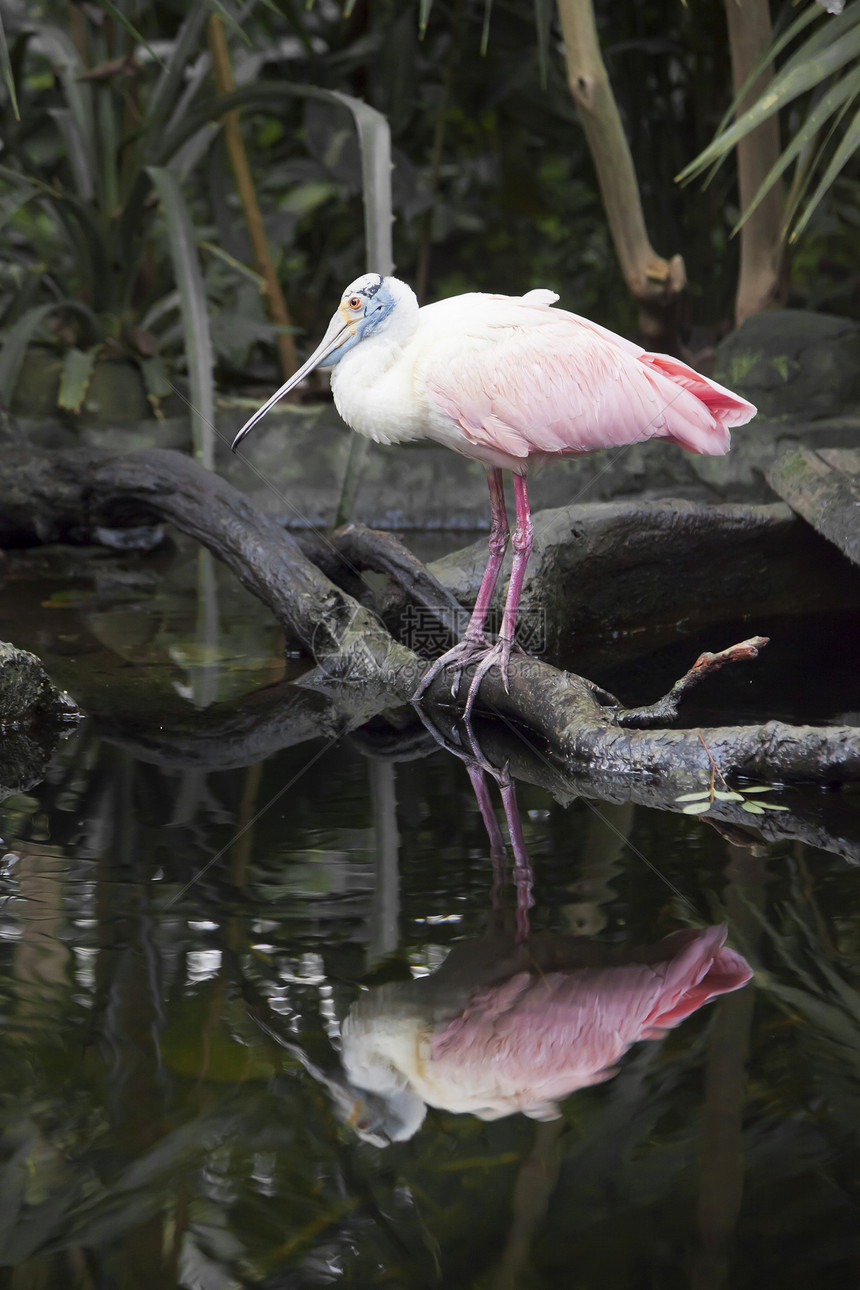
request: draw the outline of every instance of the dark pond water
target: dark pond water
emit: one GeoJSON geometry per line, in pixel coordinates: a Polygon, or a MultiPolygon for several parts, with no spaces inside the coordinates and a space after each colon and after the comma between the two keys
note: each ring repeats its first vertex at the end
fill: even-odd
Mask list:
{"type": "MultiPolygon", "coordinates": [[[[564,805],[536,785],[517,784],[519,820],[534,872],[529,938],[523,939],[525,874],[504,869],[464,765],[404,717],[392,727],[338,736],[290,678],[303,672],[264,613],[204,557],[80,561],[43,552],[8,557],[0,597],[0,636],[35,650],[92,715],[56,749],[42,783],[0,804],[0,1012],[4,1130],[0,1183],[0,1256],[11,1287],[481,1287],[844,1287],[857,1283],[860,1107],[860,882],[855,799],[846,791],[804,799],[818,826],[764,843],[697,818],[628,801],[575,797],[564,805]]],[[[843,619],[781,626],[793,682],[776,713],[737,678],[701,701],[702,719],[730,719],[729,702],[797,719],[837,720],[860,703],[843,619]],[[797,682],[798,658],[822,659],[826,639],[836,643],[817,687],[797,682]]],[[[669,643],[635,665],[651,699],[701,647],[669,643]]],[[[496,821],[507,828],[498,785],[490,784],[496,821]]]]}

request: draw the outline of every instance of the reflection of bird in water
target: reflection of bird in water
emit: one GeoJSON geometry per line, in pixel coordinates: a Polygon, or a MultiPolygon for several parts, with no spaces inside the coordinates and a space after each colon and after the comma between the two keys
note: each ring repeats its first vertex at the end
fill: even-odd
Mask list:
{"type": "Polygon", "coordinates": [[[342,1061],[351,1086],[371,1094],[366,1106],[358,1104],[351,1120],[377,1141],[409,1138],[420,1128],[428,1105],[492,1120],[518,1111],[538,1120],[558,1116],[557,1101],[571,1092],[611,1077],[622,1054],[637,1040],[659,1037],[713,998],[744,985],[753,974],[743,958],[724,946],[726,928],[713,927],[675,932],[655,946],[616,951],[584,939],[548,933],[517,945],[512,938],[493,937],[456,946],[436,973],[410,982],[387,984],[364,993],[352,1007],[342,1029],[342,1061]]]}
{"type": "Polygon", "coordinates": [[[479,663],[466,701],[469,712],[484,673],[498,663],[506,685],[522,583],[533,539],[526,479],[530,467],[548,460],[657,439],[669,440],[696,454],[720,455],[729,450],[729,428],[749,421],[756,411],[751,404],[672,357],[646,352],[639,346],[579,316],[552,307],[558,296],[547,290],[532,290],[521,298],[470,292],[420,308],[412,290],[398,279],[370,273],[348,286],[319,347],[289,380],[252,416],[233,441],[233,451],[262,415],[316,367],[335,367],[331,387],[340,416],[356,431],[383,444],[430,438],[486,466],[491,504],[489,560],[464,639],[434,663],[418,687],[417,698],[443,667],[479,663]],[[502,468],[514,473],[516,514],[513,566],[498,642],[489,647],[483,629],[509,535],[502,468]]]}

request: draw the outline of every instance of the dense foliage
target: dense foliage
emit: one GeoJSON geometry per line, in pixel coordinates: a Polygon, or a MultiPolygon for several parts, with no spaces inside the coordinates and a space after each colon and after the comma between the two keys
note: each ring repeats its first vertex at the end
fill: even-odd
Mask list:
{"type": "MultiPolygon", "coordinates": [[[[421,30],[418,7],[387,0],[302,5],[286,0],[249,5],[227,31],[236,82],[244,96],[242,128],[270,244],[297,327],[316,335],[343,285],[364,267],[362,175],[354,124],[344,106],[302,94],[302,86],[339,91],[367,101],[389,119],[393,144],[394,251],[398,271],[428,299],[473,287],[518,292],[538,284],[552,286],[567,306],[630,334],[636,314],[615,261],[591,161],[567,86],[555,27],[539,42],[532,6],[498,1],[491,10],[472,0],[436,0],[421,30]]],[[[206,20],[221,5],[172,3],[78,6],[5,0],[1,7],[12,76],[3,92],[0,255],[0,323],[9,331],[33,305],[73,298],[92,312],[38,319],[39,326],[85,350],[111,341],[148,365],[151,395],[165,393],[156,357],[178,358],[187,346],[187,326],[179,325],[169,236],[147,166],[168,167],[181,188],[202,260],[217,370],[223,385],[270,374],[274,350],[217,116],[206,48],[206,20]],[[96,161],[89,187],[74,133],[75,96],[91,98],[96,161]],[[77,53],[85,71],[63,72],[56,57],[60,42],[77,53]],[[166,67],[173,75],[170,116],[164,116],[166,67]],[[90,216],[98,206],[95,237],[74,203],[90,216]],[[8,84],[15,83],[21,120],[16,122],[8,84]]],[[[725,165],[708,186],[678,187],[674,177],[709,143],[731,99],[724,10],[720,0],[692,0],[688,5],[596,5],[603,52],[632,146],[652,241],[660,254],[683,254],[690,279],[686,325],[694,348],[730,326],[737,256],[730,232],[738,217],[733,168],[725,165]]],[[[794,265],[794,302],[854,312],[855,286],[843,271],[857,259],[855,182],[849,165],[813,219],[794,265]]]]}

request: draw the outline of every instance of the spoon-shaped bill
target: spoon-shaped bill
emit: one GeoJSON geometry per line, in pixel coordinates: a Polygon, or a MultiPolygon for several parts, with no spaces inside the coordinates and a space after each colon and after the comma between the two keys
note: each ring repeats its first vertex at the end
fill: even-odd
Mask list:
{"type": "Polygon", "coordinates": [[[313,370],[320,365],[353,334],[350,324],[344,321],[340,313],[336,313],[331,322],[321,343],[306,361],[251,417],[236,435],[231,446],[231,451],[235,453],[242,440],[276,403],[296,386],[313,370]]]}

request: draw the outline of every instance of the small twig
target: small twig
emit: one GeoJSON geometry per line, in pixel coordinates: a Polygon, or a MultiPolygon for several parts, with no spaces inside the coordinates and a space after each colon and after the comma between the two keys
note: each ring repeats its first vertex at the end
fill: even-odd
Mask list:
{"type": "Polygon", "coordinates": [[[710,750],[700,730],[696,733],[709,759],[711,765],[711,769],[709,786],[710,798],[713,803],[714,799],[715,781],[715,774],[718,775],[726,791],[730,791],[729,786],[712,755],[710,750]]]}
{"type": "Polygon", "coordinates": [[[650,705],[636,709],[624,708],[615,714],[616,721],[623,726],[654,726],[676,717],[681,700],[688,690],[694,687],[711,674],[728,664],[757,658],[759,651],[770,642],[768,637],[756,636],[714,653],[707,651],[702,653],[684,676],[677,680],[665,696],[650,705]]]}

